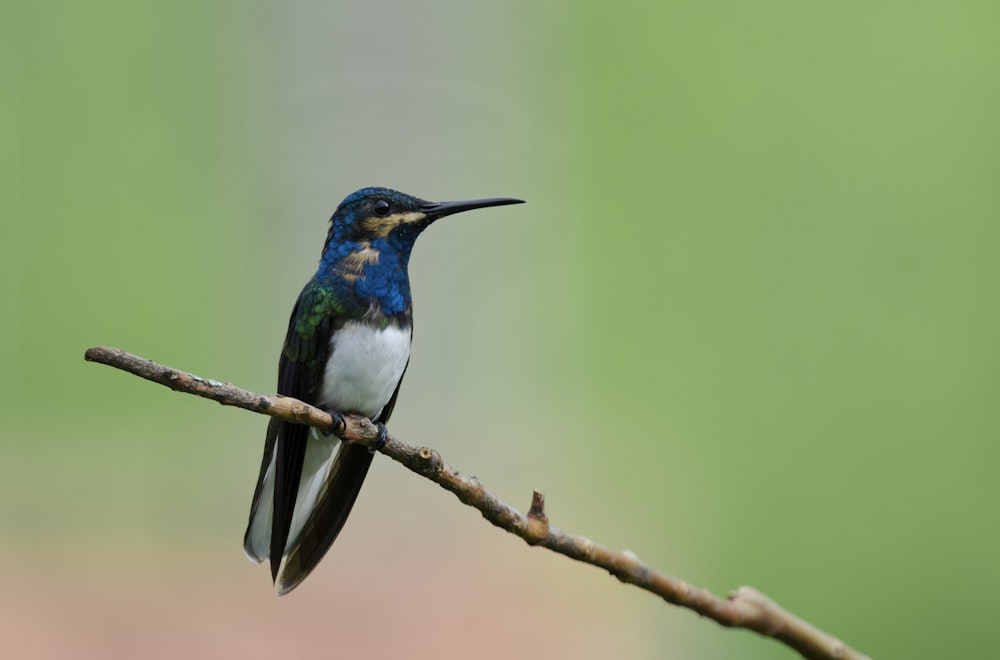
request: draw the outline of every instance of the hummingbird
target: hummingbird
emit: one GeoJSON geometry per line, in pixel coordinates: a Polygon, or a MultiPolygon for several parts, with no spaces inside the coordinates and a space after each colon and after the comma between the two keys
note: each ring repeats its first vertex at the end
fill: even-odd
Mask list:
{"type": "MultiPolygon", "coordinates": [[[[409,359],[412,335],[412,302],[407,265],[417,237],[438,218],[474,209],[522,203],[521,199],[495,198],[436,203],[386,188],[370,186],[348,195],[333,213],[317,271],[302,290],[293,308],[278,366],[278,394],[296,398],[330,412],[336,428],[343,428],[345,413],[367,416],[379,429],[378,447],[387,441],[386,423],[393,411],[409,359]]],[[[298,586],[319,563],[344,526],[373,460],[374,450],[342,441],[315,428],[271,418],[267,429],[263,456],[244,539],[244,550],[249,559],[258,563],[268,560],[276,589],[281,596],[298,586]]]]}

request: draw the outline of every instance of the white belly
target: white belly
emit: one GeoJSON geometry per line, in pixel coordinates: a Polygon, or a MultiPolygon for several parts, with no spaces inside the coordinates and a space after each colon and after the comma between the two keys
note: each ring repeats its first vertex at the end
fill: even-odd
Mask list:
{"type": "Polygon", "coordinates": [[[346,413],[359,413],[372,418],[378,415],[388,402],[403,374],[409,355],[412,330],[389,326],[383,329],[377,329],[361,323],[350,322],[332,335],[331,342],[331,354],[327,363],[320,394],[320,405],[346,413]]]}

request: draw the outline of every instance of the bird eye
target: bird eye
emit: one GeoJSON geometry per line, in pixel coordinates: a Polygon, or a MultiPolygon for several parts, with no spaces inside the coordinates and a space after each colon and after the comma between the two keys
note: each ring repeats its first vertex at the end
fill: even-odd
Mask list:
{"type": "Polygon", "coordinates": [[[382,217],[386,216],[390,213],[391,207],[389,202],[383,199],[379,199],[374,202],[373,207],[374,213],[379,216],[382,217]]]}

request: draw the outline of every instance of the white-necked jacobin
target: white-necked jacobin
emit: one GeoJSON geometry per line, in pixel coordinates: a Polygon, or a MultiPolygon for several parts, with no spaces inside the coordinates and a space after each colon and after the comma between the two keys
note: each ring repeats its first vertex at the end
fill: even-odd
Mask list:
{"type": "MultiPolygon", "coordinates": [[[[386,438],[385,425],[393,409],[408,362],[412,332],[412,306],[407,264],[417,236],[438,218],[477,208],[522,203],[519,199],[497,198],[434,204],[387,188],[372,187],[359,190],[346,197],[334,213],[317,272],[303,289],[293,309],[279,363],[277,393],[305,401],[330,412],[338,428],[342,428],[343,413],[363,414],[378,425],[383,445],[386,438]]],[[[347,443],[310,427],[272,419],[267,430],[264,453],[243,545],[249,559],[259,562],[270,559],[271,574],[280,595],[291,591],[309,575],[335,540],[351,510],[373,458],[373,452],[364,446],[347,443]]]]}

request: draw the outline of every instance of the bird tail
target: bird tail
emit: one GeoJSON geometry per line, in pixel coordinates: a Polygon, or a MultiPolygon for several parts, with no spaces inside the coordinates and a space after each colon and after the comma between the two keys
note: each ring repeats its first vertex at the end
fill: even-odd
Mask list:
{"type": "Polygon", "coordinates": [[[341,442],[331,467],[325,490],[321,493],[313,509],[297,536],[286,548],[275,584],[280,596],[288,593],[304,580],[321,560],[333,543],[347,520],[371,464],[374,454],[364,446],[341,442]]]}
{"type": "MultiPolygon", "coordinates": [[[[373,459],[373,454],[365,447],[339,441],[335,438],[312,433],[308,439],[302,473],[287,542],[276,576],[275,585],[281,595],[289,592],[305,579],[323,557],[338,535],[350,513],[373,459]]],[[[244,551],[251,560],[261,562],[269,560],[273,517],[275,443],[277,434],[277,423],[269,426],[261,469],[244,540],[244,551]]]]}

